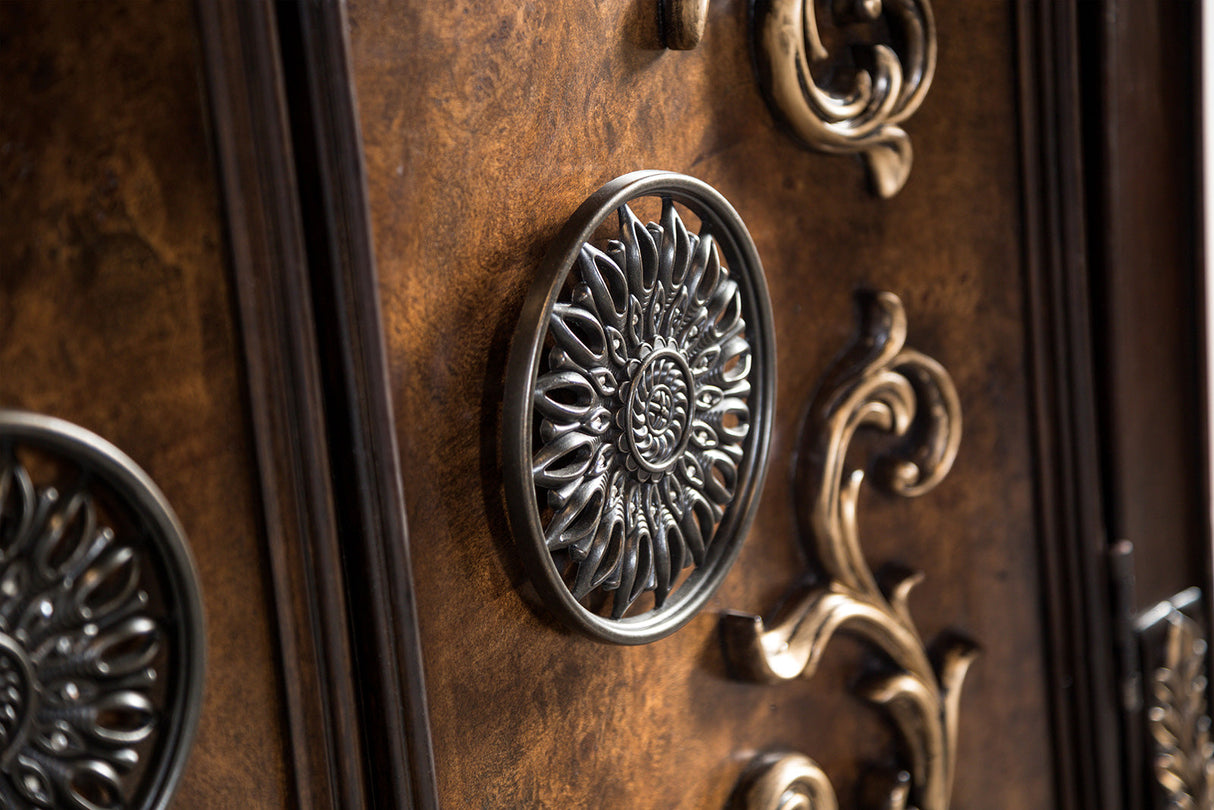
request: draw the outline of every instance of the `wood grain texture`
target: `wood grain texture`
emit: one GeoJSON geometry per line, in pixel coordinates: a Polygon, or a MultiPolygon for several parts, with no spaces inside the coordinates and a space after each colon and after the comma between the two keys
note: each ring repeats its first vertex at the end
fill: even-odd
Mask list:
{"type": "Polygon", "coordinates": [[[652,2],[611,0],[598,2],[351,4],[351,57],[362,123],[390,373],[409,515],[440,798],[446,808],[574,807],[721,808],[746,762],[759,749],[793,746],[821,762],[846,801],[864,762],[888,760],[889,732],[848,690],[861,653],[843,644],[830,650],[816,679],[775,688],[731,682],[723,672],[714,624],[718,608],[766,612],[801,572],[790,471],[801,415],[822,372],[853,331],[852,292],[862,286],[898,292],[910,313],[912,345],[944,363],[958,384],[966,433],[953,475],[919,502],[867,495],[860,517],[870,559],[922,568],[929,577],[912,598],[912,611],[927,637],[953,626],[985,646],[962,698],[956,806],[1049,807],[1053,790],[1030,431],[1013,15],[1005,3],[936,2],[941,58],[935,85],[908,128],[916,145],[915,165],[906,189],[891,202],[871,197],[859,164],[802,151],[774,125],[751,73],[745,2],[713,3],[703,46],[687,54],[660,50],[652,2]],[[566,634],[533,602],[506,526],[498,453],[503,363],[523,295],[550,240],[579,202],[608,179],[641,167],[692,173],[719,188],[747,221],[765,263],[775,311],[779,380],[771,472],[753,531],[732,573],[705,612],[673,637],[638,649],[611,647],[566,634]]]}
{"type": "Polygon", "coordinates": [[[431,810],[437,801],[400,463],[388,385],[376,270],[371,242],[361,138],[350,79],[345,8],[341,3],[279,4],[278,19],[299,189],[299,202],[307,239],[310,287],[318,334],[324,337],[318,360],[325,387],[326,438],[332,462],[330,481],[339,522],[343,570],[349,602],[350,634],[357,665],[361,733],[369,742],[359,766],[364,769],[370,806],[431,810]]]}
{"type": "Polygon", "coordinates": [[[231,290],[227,284],[218,199],[203,114],[196,24],[191,3],[174,0],[159,4],[0,3],[0,344],[0,403],[67,418],[113,441],[149,472],[180,516],[198,562],[208,631],[208,668],[199,735],[174,808],[285,807],[290,796],[274,630],[231,290]]]}

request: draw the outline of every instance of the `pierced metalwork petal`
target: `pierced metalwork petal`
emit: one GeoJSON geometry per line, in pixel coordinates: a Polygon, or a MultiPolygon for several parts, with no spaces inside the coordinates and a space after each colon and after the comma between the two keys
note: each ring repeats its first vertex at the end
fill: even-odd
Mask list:
{"type": "Polygon", "coordinates": [[[640,172],[609,183],[579,209],[558,239],[526,305],[512,349],[505,414],[505,456],[512,525],[537,590],[568,624],[605,640],[637,644],[667,635],[689,620],[717,586],[733,560],[752,517],[764,472],[774,393],[774,341],[765,283],[756,251],[738,215],[718,193],[698,180],[668,173],[640,172]],[[644,224],[632,208],[646,197],[661,205],[657,221],[644,224]],[[614,214],[618,224],[614,239],[595,245],[593,235],[614,214]],[[700,219],[700,233],[687,229],[680,206],[700,219]]]}
{"type": "Polygon", "coordinates": [[[158,810],[167,806],[179,780],[198,720],[204,662],[202,613],[195,569],[177,519],[154,484],[131,460],[101,438],[59,419],[0,409],[0,807],[21,810],[47,808],[158,810]]]}

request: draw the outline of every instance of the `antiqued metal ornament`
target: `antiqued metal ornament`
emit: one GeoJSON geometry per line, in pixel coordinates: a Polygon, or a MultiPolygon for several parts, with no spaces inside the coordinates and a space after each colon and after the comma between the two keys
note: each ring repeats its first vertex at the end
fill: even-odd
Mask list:
{"type": "Polygon", "coordinates": [[[1191,810],[1204,810],[1214,807],[1214,741],[1211,737],[1211,721],[1207,697],[1208,686],[1207,644],[1202,627],[1182,611],[1182,605],[1200,606],[1200,589],[1192,588],[1140,617],[1138,631],[1144,642],[1157,636],[1156,627],[1163,631],[1156,650],[1147,651],[1160,663],[1149,674],[1146,721],[1152,743],[1151,765],[1162,799],[1161,806],[1191,810]]]}
{"type": "Polygon", "coordinates": [[[739,216],[722,196],[702,181],[669,172],[636,172],[609,182],[578,209],[556,240],[526,302],[511,350],[504,415],[505,478],[513,532],[532,581],[548,607],[570,626],[606,641],[634,644],[665,637],[690,619],[723,579],[751,522],[764,475],[774,399],[774,341],[767,291],[757,253],[739,216]],[[644,225],[632,209],[648,203],[660,211],[655,222],[644,225]],[[618,222],[613,237],[596,243],[596,234],[611,217],[618,222]],[[687,229],[680,207],[701,222],[698,234],[687,229]]]}
{"type": "Polygon", "coordinates": [[[131,460],[103,439],[60,419],[0,409],[0,807],[21,810],[47,808],[85,810],[160,810],[168,806],[182,773],[199,718],[204,662],[203,619],[196,572],[178,522],[156,485],[131,460]]]}
{"type": "Polygon", "coordinates": [[[930,87],[935,70],[937,45],[934,19],[929,0],[848,0],[823,4],[817,0],[759,0],[753,6],[752,31],[760,80],[773,112],[807,146],[831,154],[858,154],[864,156],[876,192],[885,199],[898,193],[906,183],[912,165],[912,148],[907,134],[899,125],[918,109],[930,87]],[[837,47],[828,48],[818,8],[830,9],[830,20],[838,25],[837,47]]]}
{"type": "MultiPolygon", "coordinates": [[[[860,682],[861,695],[887,710],[901,736],[906,759],[875,788],[880,809],[945,810],[950,803],[961,683],[977,648],[961,637],[943,639],[930,657],[909,613],[908,595],[923,576],[905,570],[878,582],[858,545],[857,505],[865,473],[846,462],[851,441],[859,429],[872,428],[899,438],[873,465],[876,482],[890,492],[910,497],[932,490],[949,472],[959,447],[961,423],[959,400],[949,374],[935,360],[905,347],[907,324],[901,300],[889,293],[861,296],[862,324],[858,338],[829,372],[812,406],[805,430],[798,489],[805,493],[802,534],[811,555],[822,566],[820,582],[800,587],[771,621],[750,614],[726,613],[720,626],[727,657],[736,675],[767,684],[813,675],[835,632],[845,632],[868,642],[885,660],[889,668],[860,682]]],[[[796,752],[772,752],[759,758],[739,789],[745,810],[834,810],[838,804],[834,788],[816,763],[796,752]]]]}
{"type": "Polygon", "coordinates": [[[659,19],[663,40],[666,47],[673,50],[690,50],[696,48],[702,40],[706,26],[710,0],[659,0],[659,19]]]}

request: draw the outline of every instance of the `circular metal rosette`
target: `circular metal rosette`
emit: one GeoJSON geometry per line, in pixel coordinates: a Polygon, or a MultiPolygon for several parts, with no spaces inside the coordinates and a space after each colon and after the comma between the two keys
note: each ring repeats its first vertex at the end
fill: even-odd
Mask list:
{"type": "Polygon", "coordinates": [[[183,769],[199,718],[204,662],[203,618],[196,571],[176,516],[149,477],[118,449],[92,433],[59,419],[0,409],[0,806],[7,809],[146,810],[167,808],[183,769]]]}
{"type": "Polygon", "coordinates": [[[740,217],[721,195],[702,181],[678,174],[648,171],[617,177],[584,202],[558,236],[527,299],[511,350],[504,415],[505,478],[512,528],[532,581],[545,602],[565,623],[604,641],[643,644],[670,634],[689,621],[722,582],[751,523],[765,472],[774,400],[774,339],[769,299],[757,251],[740,217]]]}

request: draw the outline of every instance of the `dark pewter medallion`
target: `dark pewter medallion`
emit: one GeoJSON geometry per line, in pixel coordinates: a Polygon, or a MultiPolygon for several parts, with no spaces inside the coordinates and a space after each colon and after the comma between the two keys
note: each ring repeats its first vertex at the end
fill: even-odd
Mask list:
{"type": "Polygon", "coordinates": [[[0,807],[21,810],[33,808],[74,808],[78,810],[160,810],[168,806],[183,770],[198,721],[204,665],[203,617],[195,567],[175,515],[148,476],[117,448],[84,429],[55,418],[0,409],[0,807]]]}
{"type": "Polygon", "coordinates": [[[527,300],[512,344],[503,421],[505,476],[512,528],[530,577],[547,606],[570,626],[605,641],[634,645],[665,637],[690,620],[719,585],[735,558],[752,519],[765,472],[774,397],[774,339],[768,294],[757,252],[740,217],[721,195],[702,181],[678,174],[648,171],[617,177],[584,202],[555,241],[527,300]],[[659,219],[645,226],[634,212],[648,204],[659,219]],[[612,218],[619,224],[611,239],[595,240],[612,218]],[[683,210],[700,221],[698,234],[685,227],[683,210]]]}

